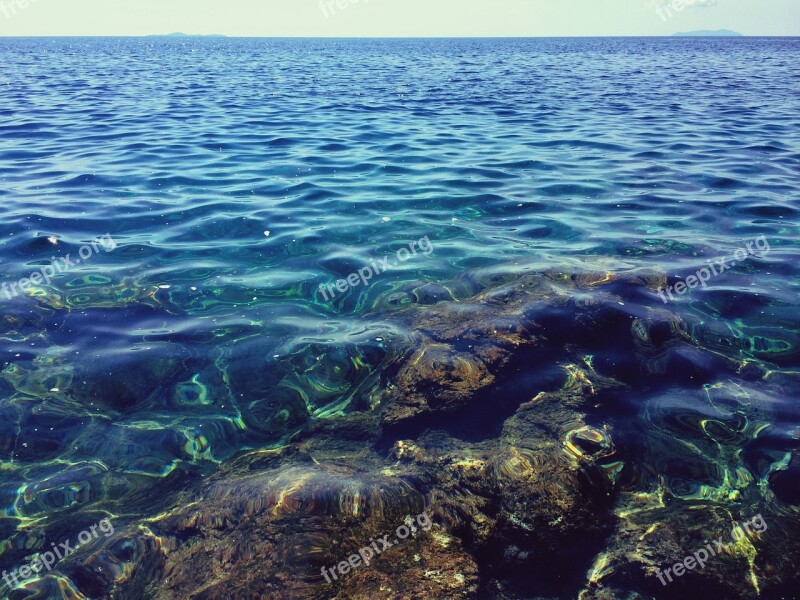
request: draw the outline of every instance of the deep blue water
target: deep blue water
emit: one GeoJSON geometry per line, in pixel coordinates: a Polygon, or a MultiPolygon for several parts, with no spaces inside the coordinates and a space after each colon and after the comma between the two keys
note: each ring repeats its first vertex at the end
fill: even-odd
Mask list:
{"type": "MultiPolygon", "coordinates": [[[[570,282],[585,273],[663,273],[673,285],[752,242],[749,258],[666,304],[652,288],[564,288],[541,323],[588,303],[609,302],[630,321],[669,311],[687,322],[697,344],[651,377],[631,366],[616,324],[586,339],[580,327],[544,330],[551,341],[582,347],[602,375],[626,380],[629,396],[594,417],[623,431],[642,427],[662,454],[650,467],[677,498],[730,499],[731,479],[669,469],[687,448],[674,439],[698,433],[683,420],[713,418],[703,402],[715,387],[736,388],[732,396],[753,399],[768,440],[745,435],[731,443],[746,454],[731,470],[750,469],[753,487],[766,480],[783,516],[800,510],[796,483],[770,482],[779,462],[796,475],[800,466],[798,259],[800,255],[800,39],[271,40],[265,39],[6,39],[0,40],[0,256],[3,287],[0,332],[0,566],[18,566],[45,544],[81,530],[67,525],[114,515],[119,529],[160,512],[149,505],[198,475],[209,476],[242,450],[280,447],[308,424],[371,408],[360,399],[366,385],[380,389],[381,357],[393,344],[414,347],[414,331],[391,317],[398,306],[413,306],[432,283],[446,291],[424,302],[463,300],[448,281],[509,281],[526,273],[562,273],[570,282]],[[319,290],[424,238],[431,248],[326,301],[319,290]],[[98,239],[103,243],[47,282],[19,288],[19,280],[98,239]],[[770,377],[737,378],[755,363],[770,377]],[[740,372],[723,373],[717,361],[738,361],[740,372]]],[[[507,388],[535,397],[530,378],[506,377],[507,388]]]]}

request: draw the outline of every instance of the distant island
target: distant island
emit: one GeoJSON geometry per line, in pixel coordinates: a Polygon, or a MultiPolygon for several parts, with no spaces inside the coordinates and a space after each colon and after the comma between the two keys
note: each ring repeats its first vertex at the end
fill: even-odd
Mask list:
{"type": "Polygon", "coordinates": [[[745,37],[740,33],[735,31],[724,29],[717,30],[702,30],[687,32],[679,32],[674,34],[675,37],[745,37]]]}
{"type": "Polygon", "coordinates": [[[215,38],[224,38],[228,36],[220,34],[209,34],[205,35],[201,34],[188,34],[180,32],[174,32],[176,33],[164,34],[159,34],[149,35],[145,37],[192,37],[215,38]]]}

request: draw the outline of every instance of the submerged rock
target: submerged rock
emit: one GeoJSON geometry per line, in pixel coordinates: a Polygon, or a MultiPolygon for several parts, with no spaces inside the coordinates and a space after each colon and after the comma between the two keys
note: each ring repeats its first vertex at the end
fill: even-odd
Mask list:
{"type": "MultiPolygon", "coordinates": [[[[122,517],[116,536],[74,554],[50,574],[13,592],[12,599],[57,594],[67,597],[154,598],[646,598],[780,597],[797,584],[797,494],[791,478],[796,471],[796,432],[770,429],[781,395],[797,387],[794,377],[761,359],[792,360],[793,353],[780,344],[737,343],[742,338],[668,310],[653,292],[665,281],[661,274],[552,271],[515,276],[493,274],[394,291],[380,322],[358,327],[400,332],[389,341],[362,333],[362,344],[299,344],[267,367],[250,340],[232,346],[214,366],[179,353],[132,359],[114,408],[121,413],[146,396],[172,408],[208,408],[222,394],[239,412],[218,430],[221,437],[254,444],[206,478],[185,476],[142,517],[122,517]],[[762,514],[769,529],[745,535],[715,560],[664,587],[658,575],[712,537],[755,514],[762,514]],[[391,543],[357,566],[348,560],[388,535],[391,543]],[[630,306],[624,294],[650,299],[630,306]]],[[[23,367],[12,367],[4,377],[21,398],[39,394],[45,384],[23,367]]],[[[193,458],[214,458],[215,437],[208,429],[181,448],[193,458]]],[[[108,403],[112,381],[99,379],[84,389],[108,403]]],[[[22,419],[19,402],[10,418],[22,419]]]]}

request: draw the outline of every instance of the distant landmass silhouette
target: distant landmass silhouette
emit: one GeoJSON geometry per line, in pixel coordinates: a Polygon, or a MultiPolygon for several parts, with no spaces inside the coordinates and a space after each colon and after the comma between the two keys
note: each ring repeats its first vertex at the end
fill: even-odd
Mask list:
{"type": "Polygon", "coordinates": [[[720,29],[718,30],[702,30],[686,32],[679,32],[674,34],[674,36],[681,37],[743,37],[743,34],[738,32],[726,29],[720,29]]]}

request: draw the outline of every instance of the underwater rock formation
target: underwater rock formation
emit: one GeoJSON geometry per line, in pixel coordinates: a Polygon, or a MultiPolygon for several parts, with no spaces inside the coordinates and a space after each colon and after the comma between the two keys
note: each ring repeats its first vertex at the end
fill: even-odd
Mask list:
{"type": "MultiPolygon", "coordinates": [[[[479,276],[397,292],[374,326],[405,333],[384,344],[365,334],[363,343],[337,347],[311,343],[288,352],[266,371],[250,340],[226,349],[214,365],[177,352],[156,358],[144,353],[132,360],[117,406],[102,379],[73,389],[123,413],[142,394],[166,407],[208,406],[222,395],[239,413],[198,433],[162,438],[161,448],[176,461],[203,458],[217,465],[215,473],[175,466],[165,477],[158,500],[138,514],[119,515],[116,535],[70,556],[51,573],[10,593],[13,600],[58,594],[75,598],[529,598],[639,598],[780,597],[797,584],[798,514],[796,432],[772,431],[773,413],[785,409],[777,399],[797,391],[797,379],[779,363],[794,360],[794,340],[772,345],[672,311],[661,304],[654,291],[664,281],[660,274],[565,273],[554,271],[483,281],[479,276]],[[736,523],[761,513],[770,529],[740,539],[723,555],[665,588],[657,575],[736,523]],[[371,562],[327,580],[323,570],[341,563],[423,511],[431,514],[431,527],[391,546],[371,562]],[[238,439],[243,451],[236,457],[213,454],[218,439],[238,439]]],[[[18,368],[4,374],[18,398],[33,398],[49,384],[18,368]]],[[[97,510],[113,511],[115,494],[90,499],[97,510]]],[[[24,420],[26,406],[20,399],[13,419],[24,420]]],[[[95,477],[110,477],[101,467],[95,477]]]]}

